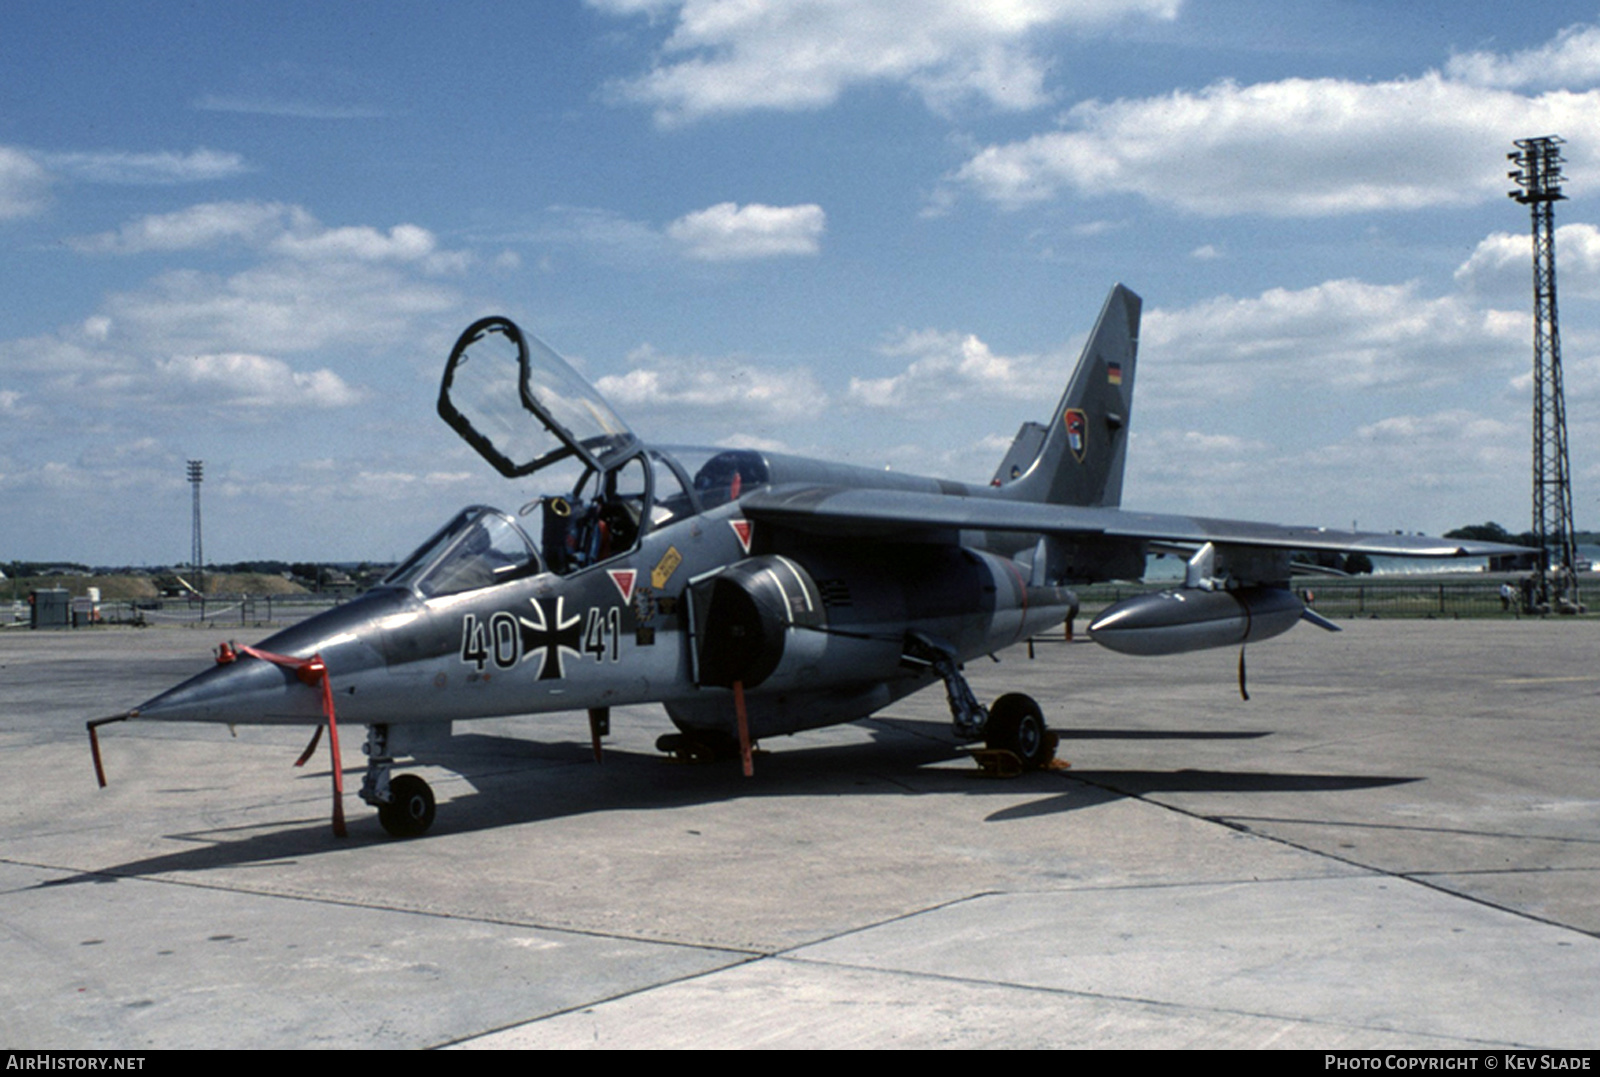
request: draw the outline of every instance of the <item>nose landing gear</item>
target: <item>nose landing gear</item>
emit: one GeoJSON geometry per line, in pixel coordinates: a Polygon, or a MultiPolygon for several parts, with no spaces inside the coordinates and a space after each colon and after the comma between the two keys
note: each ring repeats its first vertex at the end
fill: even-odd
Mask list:
{"type": "Polygon", "coordinates": [[[406,774],[390,777],[394,761],[389,752],[389,730],[386,724],[369,725],[364,750],[369,760],[360,794],[362,800],[378,809],[379,823],[390,836],[398,838],[418,837],[427,832],[434,822],[436,811],[436,800],[430,785],[418,775],[406,774]]]}

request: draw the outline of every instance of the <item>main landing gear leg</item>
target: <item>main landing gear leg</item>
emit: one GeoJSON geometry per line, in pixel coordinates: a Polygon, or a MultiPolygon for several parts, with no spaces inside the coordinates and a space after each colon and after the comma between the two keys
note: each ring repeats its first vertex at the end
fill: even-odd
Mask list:
{"type": "Polygon", "coordinates": [[[400,838],[420,836],[432,826],[436,812],[435,797],[428,783],[419,776],[407,774],[391,777],[391,771],[394,761],[388,751],[388,724],[369,725],[364,751],[369,761],[360,792],[361,799],[378,810],[380,824],[389,835],[400,838]]]}
{"type": "Polygon", "coordinates": [[[1048,766],[1055,757],[1058,737],[1048,729],[1041,709],[1035,700],[1023,693],[1002,694],[988,710],[979,704],[951,651],[933,639],[919,633],[911,633],[906,639],[906,658],[927,664],[944,680],[956,736],[966,742],[984,738],[986,750],[1006,752],[1015,757],[1022,770],[1035,770],[1048,766]]]}
{"type": "Polygon", "coordinates": [[[587,710],[593,755],[596,763],[601,763],[603,759],[602,739],[610,733],[610,707],[588,708],[587,710]]]}
{"type": "Polygon", "coordinates": [[[973,741],[983,736],[989,722],[989,712],[979,703],[963,675],[952,650],[935,640],[919,632],[908,633],[905,642],[905,660],[931,667],[944,681],[955,734],[962,741],[973,741]]]}

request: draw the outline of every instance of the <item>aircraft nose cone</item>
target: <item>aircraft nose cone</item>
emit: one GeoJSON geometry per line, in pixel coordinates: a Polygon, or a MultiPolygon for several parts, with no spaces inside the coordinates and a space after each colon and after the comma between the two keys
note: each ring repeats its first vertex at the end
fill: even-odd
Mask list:
{"type": "MultiPolygon", "coordinates": [[[[259,724],[300,724],[320,722],[324,717],[320,684],[303,682],[293,667],[282,666],[241,652],[233,661],[217,665],[143,704],[135,713],[141,719],[259,724]]],[[[375,591],[280,631],[257,645],[264,651],[296,658],[322,656],[337,688],[353,685],[352,680],[384,667],[384,655],[368,641],[375,640],[381,646],[385,636],[384,621],[407,612],[409,597],[397,591],[375,591]]]]}
{"type": "Polygon", "coordinates": [[[322,720],[321,689],[301,682],[294,669],[243,655],[231,663],[217,665],[136,708],[137,719],[239,723],[283,723],[300,724],[322,720]]]}

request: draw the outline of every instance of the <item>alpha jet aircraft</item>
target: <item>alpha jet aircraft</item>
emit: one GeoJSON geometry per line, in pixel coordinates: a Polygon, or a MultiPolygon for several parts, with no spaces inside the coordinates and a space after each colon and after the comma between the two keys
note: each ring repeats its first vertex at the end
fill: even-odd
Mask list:
{"type": "Polygon", "coordinates": [[[660,702],[676,728],[658,746],[687,755],[748,754],[754,741],[863,718],[942,680],[959,740],[1010,753],[1023,768],[1047,764],[1055,745],[1037,701],[1014,693],[982,706],[963,679],[962,664],[1058,626],[1078,610],[1073,584],[1141,577],[1149,550],[1191,553],[1183,587],[1113,605],[1088,627],[1097,643],[1135,654],[1161,654],[1268,639],[1312,615],[1288,587],[1291,553],[1339,551],[1398,556],[1463,557],[1503,551],[1500,546],[1122,511],[1120,501],[1135,377],[1141,299],[1121,285],[1113,288],[1050,422],[1024,424],[988,487],[751,451],[646,447],[600,395],[556,353],[503,317],[478,320],[456,342],[444,370],[438,413],[504,477],[577,475],[571,486],[526,504],[518,516],[480,505],[462,510],[366,595],[273,635],[255,648],[223,646],[216,666],[116,719],[323,725],[337,737],[337,722],[365,724],[368,765],[360,794],[393,836],[420,835],[435,819],[434,794],[419,776],[391,774],[396,755],[418,755],[455,720],[588,710],[597,758],[612,706],[660,702]],[[532,514],[540,524],[536,543],[520,521],[532,514]]]}

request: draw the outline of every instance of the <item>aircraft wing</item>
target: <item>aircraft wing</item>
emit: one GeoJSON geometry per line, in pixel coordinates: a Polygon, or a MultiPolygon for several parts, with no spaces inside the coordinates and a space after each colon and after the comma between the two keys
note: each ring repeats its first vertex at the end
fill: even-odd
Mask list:
{"type": "Polygon", "coordinates": [[[958,530],[1026,532],[1062,536],[1100,536],[1119,539],[1240,546],[1300,551],[1360,552],[1378,556],[1441,558],[1478,557],[1526,552],[1520,547],[1488,542],[1442,539],[1419,535],[1387,534],[1128,511],[1120,508],[1068,506],[988,497],[913,491],[798,485],[753,492],[741,499],[740,506],[748,518],[813,533],[881,538],[906,532],[958,530]]]}

